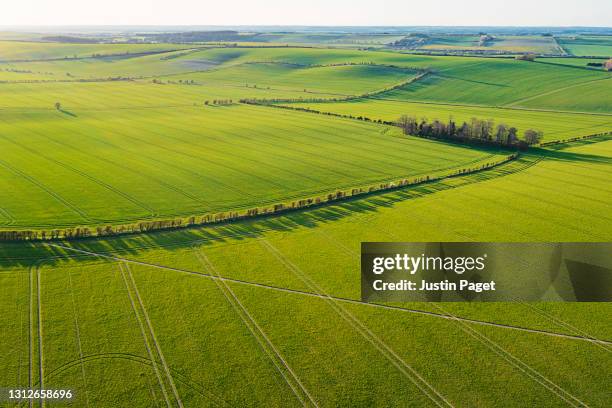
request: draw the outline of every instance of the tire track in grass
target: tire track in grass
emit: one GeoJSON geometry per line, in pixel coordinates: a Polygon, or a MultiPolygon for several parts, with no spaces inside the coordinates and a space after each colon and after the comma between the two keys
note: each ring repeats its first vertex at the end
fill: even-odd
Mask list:
{"type": "MultiPolygon", "coordinates": [[[[72,280],[72,276],[71,271],[72,270],[68,269],[69,286],[71,298],[75,328],[79,357],[82,361],[83,357],[82,344],[81,340],[77,309],[76,304],[73,285],[72,280]]],[[[89,396],[88,392],[89,388],[86,376],[84,364],[82,362],[81,367],[81,373],[85,389],[84,393],[85,397],[86,406],[89,407],[89,396]]]]}
{"type": "MultiPolygon", "coordinates": [[[[136,174],[142,177],[155,182],[183,196],[201,204],[209,205],[209,203],[173,185],[142,172],[140,172],[132,168],[108,159],[103,158],[97,154],[96,159],[116,167],[122,168],[128,172],[136,174]]],[[[41,136],[65,148],[69,148],[81,154],[85,153],[74,146],[49,137],[47,135],[39,134],[41,136]]]]}
{"type": "Polygon", "coordinates": [[[608,352],[612,352],[612,346],[606,343],[602,343],[600,340],[584,331],[570,324],[535,306],[528,302],[520,301],[520,303],[527,307],[536,313],[544,317],[554,323],[578,335],[579,336],[594,340],[592,343],[599,347],[608,352]]]}
{"type": "MultiPolygon", "coordinates": [[[[334,296],[328,296],[317,293],[309,292],[264,284],[261,283],[223,277],[225,281],[243,285],[293,294],[324,299],[331,298],[339,302],[355,304],[370,307],[392,310],[450,320],[451,318],[444,314],[427,311],[373,303],[366,303],[359,300],[334,296]]],[[[45,243],[45,245],[79,253],[88,256],[149,267],[164,270],[192,275],[214,280],[219,278],[208,273],[188,270],[125,258],[112,255],[93,252],[57,244],[45,243]]],[[[560,333],[503,324],[467,318],[456,317],[467,323],[538,334],[573,340],[596,342],[612,345],[612,341],[606,340],[594,340],[587,338],[560,333]]]]}
{"type": "MultiPolygon", "coordinates": [[[[29,267],[29,328],[28,332],[29,354],[29,367],[28,388],[32,389],[34,381],[34,360],[34,306],[34,266],[29,267]]],[[[33,400],[29,398],[28,402],[28,406],[31,408],[33,405],[33,400]]]]}
{"type": "MultiPolygon", "coordinates": [[[[597,338],[578,328],[560,319],[528,302],[523,301],[519,299],[513,299],[532,311],[559,326],[579,336],[593,340],[593,344],[608,352],[612,352],[612,346],[606,343],[602,343],[597,338]]],[[[516,259],[520,265],[516,265],[519,267],[527,266],[527,260],[516,259]]]]}
{"type": "Polygon", "coordinates": [[[16,219],[5,209],[0,207],[0,216],[1,216],[7,220],[6,222],[2,223],[5,226],[9,226],[15,223],[16,221],[16,219]]]}
{"type": "MultiPolygon", "coordinates": [[[[127,353],[113,352],[115,353],[103,353],[87,355],[82,358],[76,359],[66,363],[54,369],[46,374],[46,379],[54,377],[80,364],[105,359],[120,359],[150,366],[154,369],[153,366],[161,366],[161,363],[156,361],[152,362],[149,358],[127,353]]],[[[181,383],[198,393],[202,396],[211,400],[219,405],[232,406],[218,396],[213,394],[198,383],[172,369],[173,376],[181,383]]],[[[153,399],[155,399],[155,394],[153,391],[153,399]]],[[[158,407],[158,401],[154,401],[158,407]]]]}
{"type": "MultiPolygon", "coordinates": [[[[37,294],[36,293],[37,303],[37,326],[38,348],[38,362],[39,384],[39,389],[43,390],[45,386],[44,381],[43,337],[42,320],[42,313],[41,290],[40,288],[41,284],[41,275],[39,266],[35,266],[37,294]]],[[[39,405],[44,408],[45,405],[45,400],[41,397],[39,400],[39,405]]]]}
{"type": "Polygon", "coordinates": [[[17,295],[16,299],[17,313],[19,316],[19,344],[20,346],[18,360],[17,380],[16,385],[21,388],[23,385],[21,381],[23,360],[23,351],[22,347],[27,344],[24,340],[24,330],[23,305],[19,299],[22,293],[21,292],[24,288],[21,286],[23,285],[22,278],[23,272],[21,273],[17,272],[17,295]]]}
{"type": "MultiPolygon", "coordinates": [[[[158,216],[155,210],[150,207],[146,204],[128,194],[97,178],[87,173],[61,161],[34,150],[22,144],[4,137],[4,139],[10,143],[18,146],[34,155],[42,158],[68,170],[87,179],[120,196],[131,202],[142,209],[149,212],[152,217],[158,216]]],[[[31,132],[36,134],[38,132],[31,132]]]]}
{"type": "MultiPolygon", "coordinates": [[[[562,388],[551,381],[543,375],[513,355],[488,337],[466,324],[465,319],[459,319],[451,313],[446,311],[436,302],[432,302],[432,305],[455,322],[461,325],[461,330],[473,337],[513,366],[561,398],[569,404],[573,406],[588,406],[562,388]],[[579,403],[581,405],[575,405],[571,400],[579,403]]],[[[346,250],[348,254],[356,255],[356,252],[351,250],[340,242],[337,242],[337,245],[346,250]]],[[[605,345],[596,342],[601,348],[605,345]]],[[[332,240],[335,241],[332,237],[328,237],[332,240]]]]}
{"type": "Polygon", "coordinates": [[[62,204],[69,209],[73,211],[81,217],[84,221],[91,222],[93,221],[86,213],[77,207],[66,200],[57,193],[47,186],[33,177],[28,175],[20,170],[10,165],[6,162],[0,159],[0,166],[2,166],[10,171],[14,174],[28,181],[44,191],[48,194],[53,198],[62,204]]]}
{"type": "MultiPolygon", "coordinates": [[[[543,386],[572,406],[583,406],[587,407],[587,405],[559,386],[554,383],[536,370],[532,368],[521,360],[513,355],[488,337],[468,325],[465,320],[460,318],[445,310],[436,301],[431,304],[445,315],[462,326],[461,330],[473,337],[484,345],[496,354],[500,356],[511,365],[525,374],[529,377],[543,386]],[[580,405],[576,405],[571,400],[576,402],[580,405]]],[[[600,341],[594,341],[601,346],[600,341]]]]}
{"type": "Polygon", "coordinates": [[[177,389],[175,383],[162,351],[156,336],[152,323],[140,294],[136,283],[128,263],[122,263],[119,267],[125,267],[125,271],[122,270],[122,274],[127,276],[132,285],[132,288],[139,304],[151,337],[152,342],[156,350],[165,372],[166,376],[171,388],[172,392],[179,407],[182,408],[183,404],[177,389]]]}
{"type": "Polygon", "coordinates": [[[571,406],[576,407],[587,407],[589,406],[561,387],[550,380],[542,374],[518,358],[491,339],[468,325],[449,312],[445,311],[440,305],[435,302],[431,304],[459,324],[464,332],[477,340],[518,370],[550,391],[571,406]]]}
{"type": "Polygon", "coordinates": [[[197,258],[204,268],[218,278],[214,282],[256,340],[260,346],[269,358],[301,404],[306,407],[311,406],[318,407],[317,403],[279,351],[246,308],[240,301],[232,289],[220,275],[216,268],[205,255],[198,249],[194,248],[194,252],[197,258]]]}
{"type": "Polygon", "coordinates": [[[149,343],[149,339],[145,332],[145,328],[139,313],[138,313],[133,294],[127,279],[125,273],[122,263],[119,263],[119,267],[121,275],[125,284],[128,295],[133,311],[138,322],[139,326],[147,352],[152,363],[153,369],[156,376],[165,401],[168,408],[173,407],[169,399],[168,394],[163,381],[160,374],[159,370],[155,361],[151,347],[149,343]]]}
{"type": "Polygon", "coordinates": [[[273,255],[289,270],[301,280],[316,293],[322,295],[324,299],[328,300],[330,305],[347,323],[369,342],[386,358],[429,399],[436,405],[440,407],[453,407],[453,405],[435,388],[410,365],[406,362],[393,350],[377,336],[364,324],[357,318],[343,307],[339,302],[329,295],[299,268],[283,255],[279,250],[266,240],[262,238],[260,241],[264,247],[273,255]]]}

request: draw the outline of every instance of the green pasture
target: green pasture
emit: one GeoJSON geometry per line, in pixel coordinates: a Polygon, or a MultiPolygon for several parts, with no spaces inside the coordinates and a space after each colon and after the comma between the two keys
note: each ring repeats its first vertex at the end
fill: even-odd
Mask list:
{"type": "Polygon", "coordinates": [[[494,40],[488,42],[484,45],[479,44],[480,36],[436,36],[429,39],[420,49],[429,50],[476,51],[502,51],[510,53],[528,53],[551,54],[558,54],[559,50],[553,38],[540,36],[495,36],[494,40]]]}
{"type": "Polygon", "coordinates": [[[494,159],[496,153],[462,148],[401,135],[398,129],[378,125],[267,108],[234,105],[230,106],[168,107],[133,109],[77,109],[64,112],[51,110],[11,111],[0,115],[0,143],[3,154],[1,166],[3,190],[7,192],[1,204],[10,227],[18,226],[94,224],[207,213],[252,207],[327,194],[341,188],[349,188],[458,168],[494,159]]]}
{"type": "Polygon", "coordinates": [[[282,89],[289,89],[299,91],[305,91],[306,95],[299,95],[305,98],[309,98],[308,91],[324,94],[357,95],[375,91],[407,81],[416,75],[416,71],[373,65],[354,65],[306,68],[297,66],[274,63],[248,63],[214,70],[195,73],[172,75],[160,79],[175,81],[179,80],[194,81],[205,86],[209,84],[226,84],[235,86],[282,89]]]}
{"type": "Polygon", "coordinates": [[[503,123],[517,128],[520,132],[532,128],[544,131],[544,140],[563,140],[578,136],[582,136],[604,132],[612,130],[612,114],[597,114],[545,111],[536,109],[482,107],[478,106],[432,103],[411,102],[378,97],[376,98],[364,98],[346,102],[334,103],[325,102],[321,103],[294,103],[287,106],[300,107],[326,112],[330,112],[344,115],[365,116],[374,120],[394,121],[403,115],[413,116],[418,119],[425,118],[429,120],[436,119],[446,121],[452,117],[456,122],[470,121],[471,118],[492,119],[498,124],[503,123]]]}
{"type": "MultiPolygon", "coordinates": [[[[491,59],[473,60],[471,64],[463,63],[444,69],[437,70],[432,74],[403,88],[387,93],[382,97],[388,99],[435,102],[448,102],[494,106],[503,106],[519,104],[522,100],[542,95],[587,84],[602,84],[605,88],[610,77],[609,73],[575,69],[561,66],[503,59],[491,59]]],[[[587,104],[604,102],[607,98],[603,89],[598,95],[586,97],[577,92],[575,101],[580,108],[580,102],[587,104]],[[590,98],[596,97],[595,102],[590,98]]],[[[538,107],[547,108],[546,103],[538,107]]],[[[585,106],[582,110],[588,110],[590,106],[585,106]]],[[[602,111],[601,106],[597,111],[602,111]]]]}
{"type": "Polygon", "coordinates": [[[560,45],[564,47],[570,54],[578,56],[591,56],[612,57],[612,39],[608,36],[578,36],[576,37],[562,37],[558,39],[560,45]]]}
{"type": "Polygon", "coordinates": [[[109,55],[132,54],[167,51],[193,47],[189,45],[173,44],[85,44],[63,43],[36,42],[18,41],[0,41],[0,62],[4,61],[23,60],[35,60],[90,57],[94,55],[109,55]]]}
{"type": "Polygon", "coordinates": [[[602,57],[594,58],[563,57],[562,58],[554,57],[548,57],[544,58],[537,58],[536,61],[541,63],[545,63],[563,65],[582,68],[587,69],[603,71],[603,67],[590,67],[586,64],[591,63],[597,63],[601,64],[605,63],[606,59],[602,57]]]}

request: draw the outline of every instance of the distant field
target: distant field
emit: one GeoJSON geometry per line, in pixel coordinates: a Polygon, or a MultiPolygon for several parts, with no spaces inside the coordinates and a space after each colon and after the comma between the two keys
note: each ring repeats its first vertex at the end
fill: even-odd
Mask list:
{"type": "Polygon", "coordinates": [[[69,58],[90,57],[95,54],[102,55],[114,55],[130,53],[132,54],[163,51],[181,49],[193,47],[189,45],[171,44],[83,44],[36,42],[12,41],[0,41],[0,61],[19,60],[27,60],[69,58]]]}
{"type": "MultiPolygon", "coordinates": [[[[471,64],[462,64],[434,71],[432,75],[405,87],[385,94],[384,99],[437,102],[451,102],[495,106],[513,105],[524,99],[575,86],[584,83],[593,83],[611,78],[608,73],[576,69],[554,65],[533,63],[503,59],[474,60],[471,64]]],[[[596,95],[590,95],[589,99],[577,93],[574,105],[580,107],[580,101],[591,105],[577,110],[589,110],[590,106],[604,103],[596,111],[606,111],[606,92],[602,90],[596,95]]],[[[542,108],[548,107],[544,104],[542,108]]]]}
{"type": "Polygon", "coordinates": [[[532,36],[495,36],[495,39],[490,41],[483,45],[479,44],[480,36],[436,36],[428,40],[420,49],[429,50],[451,50],[458,51],[462,50],[471,51],[502,51],[510,53],[521,53],[530,52],[544,54],[558,54],[559,50],[553,38],[552,37],[532,36]]]}
{"type": "Polygon", "coordinates": [[[283,64],[267,63],[250,63],[207,72],[174,75],[165,78],[171,80],[194,80],[205,85],[210,84],[229,84],[263,88],[272,87],[276,89],[286,89],[315,91],[320,93],[329,94],[357,95],[378,90],[409,80],[416,75],[415,71],[372,65],[355,65],[307,68],[283,64]]]}
{"type": "Polygon", "coordinates": [[[423,103],[411,102],[386,98],[369,98],[340,103],[295,103],[288,106],[303,107],[321,111],[357,116],[365,116],[375,120],[381,119],[388,121],[395,121],[402,115],[410,115],[418,118],[437,119],[445,121],[452,117],[456,121],[469,121],[472,117],[489,119],[493,119],[498,123],[505,123],[510,126],[514,126],[523,131],[530,128],[536,128],[543,131],[545,140],[556,140],[597,133],[612,130],[612,115],[585,114],[552,112],[533,110],[480,107],[476,106],[434,103],[423,103]]]}
{"type": "Polygon", "coordinates": [[[578,56],[593,56],[612,57],[612,37],[606,36],[580,36],[576,37],[566,38],[560,37],[558,40],[561,46],[562,46],[571,54],[578,56]]]}

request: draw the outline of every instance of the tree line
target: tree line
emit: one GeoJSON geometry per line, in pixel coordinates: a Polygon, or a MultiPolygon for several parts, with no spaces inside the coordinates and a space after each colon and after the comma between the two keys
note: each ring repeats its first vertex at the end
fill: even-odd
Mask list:
{"type": "Polygon", "coordinates": [[[452,170],[443,174],[421,176],[410,179],[406,178],[398,181],[380,183],[367,187],[339,190],[321,196],[292,201],[288,203],[279,203],[268,206],[249,209],[241,212],[233,211],[163,220],[142,221],[137,223],[120,225],[110,225],[95,227],[71,227],[62,229],[42,230],[0,230],[0,241],[33,241],[83,239],[81,238],[112,236],[184,228],[194,226],[215,224],[271,215],[293,211],[384,191],[438,181],[442,179],[466,175],[489,169],[511,161],[518,157],[518,152],[504,157],[500,160],[477,164],[467,167],[452,170]]]}
{"type": "Polygon", "coordinates": [[[423,118],[419,120],[415,116],[403,115],[397,120],[396,124],[408,135],[430,138],[477,142],[483,144],[495,145],[505,147],[514,147],[524,149],[529,146],[539,144],[543,137],[543,132],[538,130],[528,129],[523,132],[523,137],[519,139],[519,132],[517,128],[501,123],[497,124],[491,119],[482,120],[484,119],[472,118],[469,122],[457,123],[452,118],[445,122],[436,119],[430,122],[423,118]]]}

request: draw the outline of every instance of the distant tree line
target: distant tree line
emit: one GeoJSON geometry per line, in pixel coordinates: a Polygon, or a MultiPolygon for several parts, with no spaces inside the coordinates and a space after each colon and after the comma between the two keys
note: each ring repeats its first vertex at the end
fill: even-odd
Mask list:
{"type": "Polygon", "coordinates": [[[543,132],[531,129],[526,130],[523,135],[523,140],[519,139],[518,129],[502,123],[496,125],[492,119],[483,120],[477,118],[473,118],[468,122],[464,122],[460,124],[451,119],[445,122],[436,119],[430,122],[425,119],[418,120],[415,116],[402,115],[396,123],[403,130],[405,134],[429,138],[446,139],[464,141],[474,141],[483,144],[495,145],[505,147],[515,147],[523,149],[531,145],[539,144],[543,137],[543,132]]]}
{"type": "Polygon", "coordinates": [[[612,136],[612,132],[603,132],[601,133],[593,134],[576,137],[567,139],[559,140],[553,140],[542,143],[539,145],[542,147],[560,144],[574,142],[582,140],[601,137],[612,136]]]}
{"type": "Polygon", "coordinates": [[[457,123],[451,118],[446,123],[436,119],[430,123],[425,119],[418,120],[412,116],[404,115],[396,121],[384,121],[380,119],[374,119],[361,115],[342,114],[324,111],[298,106],[269,104],[263,103],[259,100],[243,99],[239,103],[258,105],[264,105],[275,108],[312,113],[328,116],[338,117],[388,125],[401,127],[405,134],[415,136],[430,138],[451,140],[463,142],[472,142],[480,144],[516,148],[524,150],[529,146],[539,144],[543,137],[543,131],[528,129],[523,132],[523,139],[519,138],[519,132],[517,128],[501,123],[496,125],[492,119],[484,120],[473,118],[468,122],[457,123]]]}
{"type": "Polygon", "coordinates": [[[204,103],[204,105],[210,105],[225,106],[233,104],[233,100],[231,99],[215,99],[211,101],[210,100],[206,100],[204,103]]]}
{"type": "MultiPolygon", "coordinates": [[[[404,87],[409,84],[421,79],[431,72],[427,70],[422,70],[419,74],[406,80],[391,86],[381,89],[359,95],[354,95],[336,98],[282,98],[270,99],[262,98],[263,99],[255,98],[248,98],[240,99],[241,103],[256,105],[270,105],[284,103],[325,103],[351,101],[354,100],[371,97],[404,87]]],[[[308,92],[305,88],[303,92],[308,92]]]]}
{"type": "Polygon", "coordinates": [[[535,55],[537,54],[529,53],[525,53],[527,54],[522,54],[515,56],[516,61],[517,60],[528,61],[535,61],[537,56],[535,55]]]}

